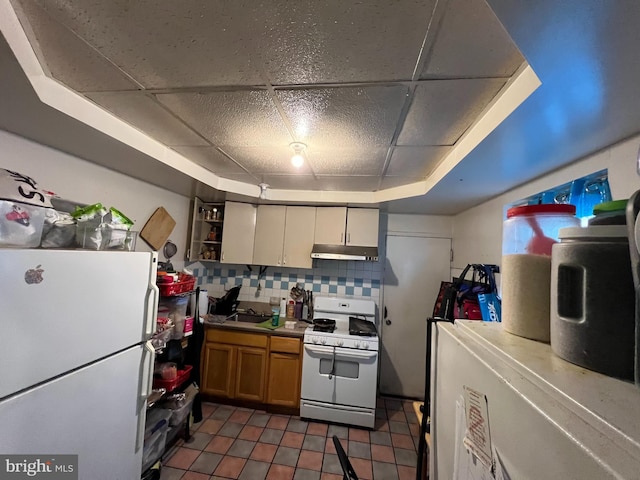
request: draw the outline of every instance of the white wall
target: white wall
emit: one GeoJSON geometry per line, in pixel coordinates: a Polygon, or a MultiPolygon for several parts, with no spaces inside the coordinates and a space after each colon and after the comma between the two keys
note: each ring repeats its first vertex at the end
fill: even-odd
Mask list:
{"type": "MultiPolygon", "coordinates": [[[[0,130],[0,168],[6,168],[32,177],[40,188],[54,192],[62,198],[80,203],[92,204],[99,202],[108,207],[114,206],[135,222],[133,229],[139,231],[158,207],[163,206],[176,221],[176,225],[169,238],[178,246],[178,251],[174,258],[181,263],[173,262],[175,267],[181,268],[185,253],[190,211],[190,198],[175,194],[166,190],[86,161],[60,151],[41,145],[7,132],[0,130]]],[[[139,237],[136,246],[136,251],[151,251],[151,248],[139,237]]],[[[160,261],[165,258],[160,254],[160,261]]]]}
{"type": "Polygon", "coordinates": [[[608,169],[608,176],[613,199],[626,199],[640,188],[640,178],[636,172],[636,164],[640,139],[639,135],[584,158],[573,164],[508,192],[458,215],[453,218],[453,242],[454,258],[452,269],[454,276],[469,263],[491,263],[500,264],[501,260],[503,212],[506,205],[518,200],[606,168],[608,169]]]}

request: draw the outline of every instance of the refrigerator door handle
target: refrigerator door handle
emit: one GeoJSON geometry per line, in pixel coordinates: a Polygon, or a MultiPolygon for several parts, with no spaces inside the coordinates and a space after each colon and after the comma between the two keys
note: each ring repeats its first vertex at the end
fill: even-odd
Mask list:
{"type": "Polygon", "coordinates": [[[139,405],[138,414],[138,421],[136,443],[136,452],[143,447],[147,403],[147,399],[152,392],[153,378],[153,370],[155,359],[155,350],[150,341],[143,343],[143,350],[141,366],[140,379],[139,405]]]}
{"type": "Polygon", "coordinates": [[[159,289],[155,283],[150,283],[147,291],[146,306],[147,308],[146,313],[144,334],[145,334],[144,340],[150,338],[154,334],[156,329],[159,289]]]}

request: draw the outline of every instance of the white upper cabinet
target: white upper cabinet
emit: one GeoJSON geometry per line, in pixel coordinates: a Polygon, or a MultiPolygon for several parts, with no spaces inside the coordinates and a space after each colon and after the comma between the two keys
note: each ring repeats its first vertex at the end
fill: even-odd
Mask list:
{"type": "Polygon", "coordinates": [[[259,205],[257,209],[255,240],[253,251],[253,260],[251,263],[258,265],[272,265],[270,266],[282,265],[286,212],[287,207],[278,205],[259,205]]]}
{"type": "Polygon", "coordinates": [[[377,209],[353,208],[349,208],[347,214],[346,245],[363,246],[378,247],[379,212],[377,209]]]}
{"type": "Polygon", "coordinates": [[[286,213],[286,219],[283,254],[283,265],[288,267],[305,268],[312,268],[312,263],[311,252],[314,242],[316,215],[316,207],[288,206],[286,213]]]}
{"type": "Polygon", "coordinates": [[[257,211],[255,238],[252,263],[258,265],[283,266],[297,268],[311,268],[312,262],[310,255],[314,240],[316,207],[298,207],[274,205],[259,205],[257,211]]]}
{"type": "Polygon", "coordinates": [[[345,231],[347,215],[347,207],[319,207],[316,209],[315,232],[315,243],[327,245],[345,245],[345,231]]]}
{"type": "Polygon", "coordinates": [[[256,206],[249,204],[233,202],[226,202],[225,207],[224,226],[222,240],[222,248],[220,260],[222,263],[245,264],[251,264],[253,259],[254,243],[256,224],[256,206]]]}
{"type": "Polygon", "coordinates": [[[378,241],[379,213],[378,209],[335,207],[318,207],[316,212],[315,239],[315,244],[336,245],[367,246],[377,247],[378,241]]]}

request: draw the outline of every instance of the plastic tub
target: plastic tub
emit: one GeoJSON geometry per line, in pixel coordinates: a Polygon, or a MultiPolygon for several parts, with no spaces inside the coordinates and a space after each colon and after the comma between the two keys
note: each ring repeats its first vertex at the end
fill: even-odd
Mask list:
{"type": "Polygon", "coordinates": [[[142,459],[142,472],[143,472],[150,468],[162,455],[165,448],[168,428],[168,424],[165,427],[157,431],[144,443],[142,459]]]}
{"type": "Polygon", "coordinates": [[[34,248],[40,245],[45,218],[45,208],[35,206],[13,201],[0,200],[0,247],[15,247],[34,248]]]}
{"type": "Polygon", "coordinates": [[[184,365],[184,370],[178,370],[176,379],[170,380],[163,380],[158,378],[154,378],[153,384],[153,388],[166,388],[167,392],[170,392],[181,385],[188,380],[193,366],[188,365],[184,365]]]}
{"type": "Polygon", "coordinates": [[[551,294],[551,347],[555,354],[570,362],[607,375],[634,381],[635,290],[632,275],[627,229],[625,225],[591,225],[586,228],[570,228],[561,230],[561,242],[553,246],[551,294]]]}
{"type": "Polygon", "coordinates": [[[524,206],[509,209],[503,229],[503,251],[501,267],[502,307],[502,325],[507,332],[524,337],[545,342],[550,342],[550,295],[552,246],[559,241],[559,232],[561,228],[579,226],[579,219],[575,217],[575,206],[563,204],[524,206]]]}

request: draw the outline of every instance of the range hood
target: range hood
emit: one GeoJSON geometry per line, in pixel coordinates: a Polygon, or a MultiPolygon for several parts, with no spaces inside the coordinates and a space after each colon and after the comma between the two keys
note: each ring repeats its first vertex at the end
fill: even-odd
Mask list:
{"type": "Polygon", "coordinates": [[[314,244],[311,254],[312,258],[322,259],[343,260],[377,261],[378,261],[378,248],[376,247],[337,245],[314,244]]]}

